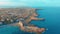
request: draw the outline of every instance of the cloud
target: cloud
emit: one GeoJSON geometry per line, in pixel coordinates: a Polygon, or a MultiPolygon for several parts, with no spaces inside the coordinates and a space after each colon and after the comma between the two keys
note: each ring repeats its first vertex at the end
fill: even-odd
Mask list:
{"type": "Polygon", "coordinates": [[[12,3],[10,2],[0,2],[0,6],[3,5],[10,5],[12,3]]]}
{"type": "Polygon", "coordinates": [[[29,3],[22,2],[18,0],[17,1],[15,0],[0,0],[0,6],[25,6],[29,3]]]}

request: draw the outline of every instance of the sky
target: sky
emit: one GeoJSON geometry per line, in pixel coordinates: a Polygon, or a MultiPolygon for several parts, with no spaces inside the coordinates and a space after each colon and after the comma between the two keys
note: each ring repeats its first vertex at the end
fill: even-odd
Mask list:
{"type": "Polygon", "coordinates": [[[50,7],[60,7],[60,0],[0,0],[0,6],[29,6],[42,7],[47,7],[45,6],[50,7]]]}

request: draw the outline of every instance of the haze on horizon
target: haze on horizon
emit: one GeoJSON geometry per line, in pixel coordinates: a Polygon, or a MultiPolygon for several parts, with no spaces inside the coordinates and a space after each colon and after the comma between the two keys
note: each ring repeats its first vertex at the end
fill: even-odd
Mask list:
{"type": "Polygon", "coordinates": [[[15,6],[29,6],[32,7],[30,6],[39,7],[60,7],[60,0],[0,0],[0,6],[4,7],[15,6]]]}

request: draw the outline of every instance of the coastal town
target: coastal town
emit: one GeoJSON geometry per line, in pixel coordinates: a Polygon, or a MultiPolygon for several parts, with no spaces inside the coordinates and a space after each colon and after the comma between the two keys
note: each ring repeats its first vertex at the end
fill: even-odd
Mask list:
{"type": "Polygon", "coordinates": [[[36,13],[36,8],[0,8],[0,24],[1,26],[4,25],[15,23],[18,25],[19,25],[20,29],[26,32],[36,32],[38,34],[42,33],[40,34],[42,34],[43,31],[45,31],[45,28],[39,28],[36,26],[33,25],[35,24],[29,24],[31,20],[44,20],[44,18],[39,18],[35,17],[39,15],[36,13]]]}
{"type": "MultiPolygon", "coordinates": [[[[33,14],[34,11],[36,10],[32,8],[2,8],[0,9],[0,21],[5,21],[6,18],[8,20],[11,19],[10,21],[12,21],[13,22],[13,20],[16,20],[17,18],[19,18],[19,17],[27,17],[28,15],[33,14]],[[16,17],[15,19],[14,17],[16,17]],[[12,19],[14,19],[12,20],[12,19]],[[8,18],[8,19],[7,18],[8,18]]],[[[1,25],[2,23],[0,23],[1,25]]],[[[6,24],[7,24],[7,23],[6,24]]]]}

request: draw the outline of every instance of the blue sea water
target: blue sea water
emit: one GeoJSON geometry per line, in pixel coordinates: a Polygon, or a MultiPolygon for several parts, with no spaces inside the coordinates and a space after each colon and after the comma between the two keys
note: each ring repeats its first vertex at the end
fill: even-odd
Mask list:
{"type": "MultiPolygon", "coordinates": [[[[38,16],[39,14],[38,18],[45,18],[45,20],[43,21],[31,21],[31,24],[33,24],[37,26],[42,28],[46,28],[46,31],[42,34],[60,34],[60,7],[41,7],[44,9],[40,10],[37,10],[38,16]]],[[[0,34],[31,34],[33,33],[24,32],[18,29],[20,28],[16,26],[2,26],[4,27],[0,27],[0,34]]]]}

